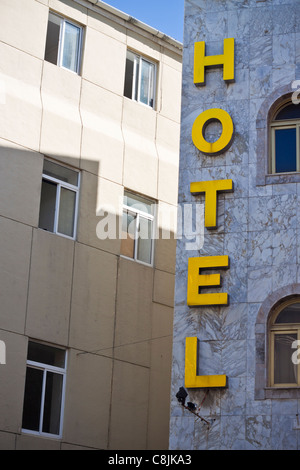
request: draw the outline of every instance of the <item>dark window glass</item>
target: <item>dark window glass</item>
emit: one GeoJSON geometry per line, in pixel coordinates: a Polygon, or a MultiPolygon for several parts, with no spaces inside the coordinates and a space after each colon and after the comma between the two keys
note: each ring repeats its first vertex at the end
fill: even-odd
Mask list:
{"type": "Polygon", "coordinates": [[[81,42],[82,28],[67,21],[63,18],[52,13],[49,13],[49,15],[45,51],[45,60],[59,66],[61,66],[76,73],[79,73],[79,67],[81,47],[81,42]]]}
{"type": "Polygon", "coordinates": [[[131,99],[132,98],[133,86],[134,63],[134,54],[132,54],[129,50],[127,53],[126,64],[125,77],[124,92],[124,96],[125,96],[131,99]]]}
{"type": "Polygon", "coordinates": [[[58,59],[59,42],[60,34],[60,19],[54,15],[53,16],[50,12],[49,17],[46,42],[45,55],[45,60],[54,64],[57,65],[58,59]]]}
{"type": "Polygon", "coordinates": [[[145,104],[145,105],[153,107],[154,103],[154,99],[155,65],[130,51],[127,51],[126,66],[125,72],[124,95],[129,98],[145,104]]]}
{"type": "Polygon", "coordinates": [[[296,161],[296,128],[291,128],[287,129],[275,129],[275,148],[276,170],[277,173],[286,172],[292,172],[297,170],[296,161]]]}
{"type": "Polygon", "coordinates": [[[277,114],[275,119],[276,121],[281,120],[294,119],[300,119],[300,109],[299,105],[291,104],[289,104],[281,109],[277,114]]]}
{"type": "Polygon", "coordinates": [[[39,431],[40,416],[41,408],[42,385],[43,383],[43,370],[27,367],[25,387],[24,403],[23,412],[23,417],[22,428],[34,431],[39,431]]]}
{"type": "Polygon", "coordinates": [[[69,184],[76,186],[78,185],[78,172],[75,171],[71,169],[55,163],[45,159],[44,161],[43,172],[44,174],[52,177],[69,184]]]}
{"type": "Polygon", "coordinates": [[[44,408],[43,425],[42,430],[43,432],[53,434],[59,434],[61,406],[62,390],[63,376],[59,374],[47,371],[46,382],[45,397],[44,408]]]}
{"type": "Polygon", "coordinates": [[[71,237],[75,237],[77,198],[78,194],[77,191],[79,183],[79,173],[71,169],[46,160],[44,163],[40,203],[39,228],[71,237]],[[77,189],[73,191],[68,185],[74,186],[77,189]]]}
{"type": "Polygon", "coordinates": [[[47,345],[29,341],[28,348],[28,359],[24,397],[23,417],[22,426],[24,430],[56,435],[60,435],[64,375],[63,371],[55,370],[46,370],[51,366],[65,369],[66,351],[59,348],[53,347],[47,345]]]}
{"type": "Polygon", "coordinates": [[[300,323],[300,303],[297,303],[289,305],[280,312],[275,321],[275,324],[290,323],[300,323]]]}
{"type": "Polygon", "coordinates": [[[40,206],[39,223],[39,227],[45,230],[52,232],[54,231],[54,224],[56,201],[57,189],[57,185],[54,183],[43,179],[42,182],[41,197],[40,206]]]}
{"type": "Polygon", "coordinates": [[[30,341],[28,347],[28,360],[53,366],[63,368],[65,367],[65,350],[38,343],[30,341]]]}
{"type": "Polygon", "coordinates": [[[140,61],[138,60],[136,60],[135,81],[135,93],[133,97],[134,100],[138,100],[139,98],[139,85],[140,67],[140,61]]]}

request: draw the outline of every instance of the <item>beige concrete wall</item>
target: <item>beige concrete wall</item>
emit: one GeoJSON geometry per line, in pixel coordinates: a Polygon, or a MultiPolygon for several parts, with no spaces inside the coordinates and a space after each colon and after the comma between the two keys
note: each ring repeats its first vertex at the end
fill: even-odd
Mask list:
{"type": "Polygon", "coordinates": [[[120,203],[125,187],[157,200],[159,227],[172,231],[175,225],[163,216],[164,212],[176,214],[179,138],[181,71],[181,51],[134,25],[83,0],[80,4],[73,0],[1,0],[0,5],[0,236],[1,243],[0,258],[0,339],[6,343],[7,363],[0,366],[0,449],[167,449],[168,441],[172,316],[175,264],[175,241],[156,240],[154,268],[120,257],[120,240],[100,240],[97,231],[101,210],[111,206],[119,223],[122,212],[120,203]],[[66,396],[62,439],[57,440],[23,434],[21,430],[28,338],[64,347],[68,349],[66,396]],[[81,170],[77,236],[75,241],[38,229],[38,222],[42,172],[44,155],[81,170]],[[49,8],[85,26],[83,60],[80,76],[43,61],[49,8]],[[128,46],[158,62],[157,104],[155,111],[123,97],[126,50],[128,46]]]}

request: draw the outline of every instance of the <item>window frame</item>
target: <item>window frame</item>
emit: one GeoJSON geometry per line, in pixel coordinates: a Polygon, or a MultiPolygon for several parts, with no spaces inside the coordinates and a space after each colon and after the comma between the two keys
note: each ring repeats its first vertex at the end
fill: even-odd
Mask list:
{"type": "MultiPolygon", "coordinates": [[[[44,437],[56,439],[61,439],[63,432],[63,423],[65,403],[66,385],[67,363],[68,355],[68,351],[61,347],[47,344],[48,346],[52,347],[56,349],[60,349],[65,352],[65,359],[64,368],[59,367],[35,361],[30,360],[26,359],[26,374],[28,367],[35,369],[42,370],[43,372],[43,379],[41,395],[41,406],[40,410],[39,431],[32,430],[21,427],[21,433],[44,437]],[[47,433],[42,431],[44,412],[45,398],[46,382],[47,372],[50,372],[62,375],[61,405],[60,416],[59,430],[59,434],[47,433]]],[[[34,341],[29,341],[40,344],[46,344],[46,343],[34,341]]],[[[25,397],[25,388],[24,390],[24,399],[25,397]]]]}
{"type": "MultiPolygon", "coordinates": [[[[128,51],[134,55],[134,64],[132,82],[131,99],[124,95],[126,97],[129,99],[154,110],[156,109],[156,96],[157,74],[158,64],[154,61],[131,49],[127,49],[126,54],[126,61],[128,51]],[[140,100],[141,86],[142,61],[152,65],[154,67],[154,71],[152,80],[153,92],[153,105],[149,104],[149,96],[148,99],[148,104],[145,103],[140,100]],[[139,70],[138,77],[136,76],[137,62],[139,62],[139,70]],[[138,84],[138,90],[136,90],[136,84],[138,84]]],[[[125,67],[125,79],[126,81],[126,65],[125,67]]],[[[125,80],[123,85],[125,86],[125,80]]]]}
{"type": "Polygon", "coordinates": [[[145,201],[149,201],[154,208],[153,214],[149,214],[139,209],[129,206],[124,203],[124,198],[123,196],[122,215],[122,224],[124,212],[128,213],[136,217],[135,230],[133,241],[134,239],[134,243],[133,258],[120,253],[122,257],[142,264],[148,266],[153,266],[154,262],[154,244],[155,234],[156,226],[155,228],[156,214],[156,203],[151,199],[141,195],[125,190],[124,193],[124,197],[126,193],[132,195],[133,199],[136,196],[143,198],[145,201]],[[151,239],[151,256],[150,263],[146,263],[146,262],[138,259],[138,247],[139,243],[137,242],[139,239],[139,221],[141,217],[152,222],[151,239]]]}
{"type": "MultiPolygon", "coordinates": [[[[281,323],[275,324],[276,319],[285,308],[296,303],[299,303],[299,299],[292,299],[294,300],[289,300],[282,303],[275,310],[272,314],[269,321],[268,333],[269,339],[269,364],[268,385],[269,387],[278,389],[281,388],[300,388],[300,364],[296,364],[297,370],[297,383],[275,383],[274,380],[275,353],[274,349],[275,341],[275,334],[297,334],[297,340],[300,341],[300,323],[281,323]]],[[[291,358],[294,351],[295,350],[291,349],[291,358]]]]}
{"type": "Polygon", "coordinates": [[[276,117],[280,111],[291,103],[291,99],[289,99],[279,105],[274,112],[272,118],[270,122],[270,171],[271,175],[294,175],[300,172],[300,119],[288,119],[275,121],[276,117]],[[280,172],[276,172],[276,161],[275,136],[276,130],[280,130],[283,129],[296,129],[296,171],[280,172]]]}
{"type": "MultiPolygon", "coordinates": [[[[79,75],[81,70],[81,65],[83,41],[83,26],[72,20],[70,20],[55,12],[49,10],[48,22],[49,24],[50,15],[57,17],[60,21],[60,25],[58,45],[57,60],[56,65],[61,68],[77,75],[79,75]],[[69,24],[78,28],[79,30],[79,35],[77,47],[78,47],[78,55],[76,63],[76,70],[73,70],[64,66],[63,65],[63,54],[65,38],[65,34],[66,24],[69,24]]],[[[47,41],[47,36],[46,38],[45,48],[47,41]]]]}
{"type": "MultiPolygon", "coordinates": [[[[77,186],[65,182],[57,178],[48,175],[43,172],[42,175],[42,184],[44,180],[49,181],[57,185],[56,192],[55,211],[53,227],[53,231],[49,231],[47,233],[52,233],[72,240],[76,240],[77,230],[78,215],[79,201],[80,179],[81,174],[79,170],[70,167],[62,164],[56,161],[53,161],[49,159],[44,159],[59,166],[70,169],[78,174],[78,182],[77,186]],[[59,217],[59,213],[61,193],[62,188],[75,192],[75,199],[74,215],[73,232],[73,236],[67,235],[58,231],[59,217]]],[[[38,227],[42,230],[48,231],[41,227],[38,227]]]]}

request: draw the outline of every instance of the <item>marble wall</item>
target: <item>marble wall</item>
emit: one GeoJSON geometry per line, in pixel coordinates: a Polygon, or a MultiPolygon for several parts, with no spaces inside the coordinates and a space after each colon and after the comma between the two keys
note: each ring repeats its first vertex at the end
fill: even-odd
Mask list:
{"type": "MultiPolygon", "coordinates": [[[[292,82],[300,78],[300,45],[299,0],[185,0],[185,17],[179,187],[179,205],[204,203],[204,196],[190,194],[190,182],[232,178],[234,185],[233,193],[218,195],[218,224],[215,230],[204,230],[204,244],[200,250],[186,250],[186,239],[177,240],[177,253],[171,405],[170,438],[170,449],[300,449],[300,436],[295,421],[299,412],[300,396],[297,391],[284,390],[276,394],[268,393],[267,372],[267,341],[266,328],[267,314],[261,315],[263,306],[273,306],[270,300],[298,291],[300,280],[300,181],[297,175],[280,177],[267,175],[268,110],[281,96],[292,92],[292,82]],[[222,287],[218,290],[229,293],[229,306],[192,308],[187,306],[187,270],[189,256],[229,255],[231,268],[221,272],[222,287]],[[209,108],[224,108],[232,118],[235,130],[233,142],[227,151],[217,156],[206,156],[193,145],[191,134],[193,123],[200,113],[209,108]],[[189,400],[201,406],[199,414],[209,421],[209,426],[180,405],[175,396],[180,386],[184,386],[185,338],[195,336],[199,339],[198,365],[200,374],[227,374],[229,386],[225,389],[187,389],[189,400]],[[223,54],[223,38],[235,37],[235,82],[229,84],[223,81],[222,68],[206,69],[206,85],[201,87],[193,84],[194,42],[206,41],[206,55],[223,54]]],[[[214,141],[220,130],[217,125],[210,125],[208,131],[214,141]]]]}

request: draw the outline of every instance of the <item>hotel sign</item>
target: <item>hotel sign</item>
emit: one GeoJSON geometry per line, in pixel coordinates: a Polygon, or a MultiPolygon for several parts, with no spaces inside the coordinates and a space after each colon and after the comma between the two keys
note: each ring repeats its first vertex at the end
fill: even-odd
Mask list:
{"type": "MultiPolygon", "coordinates": [[[[211,274],[202,274],[200,270],[211,269],[229,269],[229,256],[224,256],[206,256],[189,258],[188,263],[187,304],[190,307],[217,306],[228,305],[228,294],[219,292],[211,293],[202,293],[201,288],[221,286],[221,273],[211,274]]],[[[212,108],[201,113],[194,122],[192,129],[192,142],[203,153],[209,155],[218,155],[226,151],[232,143],[234,128],[231,117],[224,109],[212,108]],[[222,126],[222,132],[218,140],[212,143],[207,141],[204,136],[205,126],[216,119],[222,126]]],[[[205,56],[205,41],[196,42],[194,46],[194,83],[201,86],[205,85],[205,67],[223,66],[223,79],[230,82],[234,82],[234,38],[228,38],[224,40],[223,55],[205,56]]],[[[185,387],[190,388],[198,388],[227,387],[227,375],[197,375],[197,351],[198,341],[196,337],[187,337],[186,341],[185,358],[185,387]]],[[[190,193],[195,194],[205,194],[205,228],[212,230],[217,228],[217,214],[218,194],[224,192],[233,192],[233,180],[218,180],[195,182],[190,183],[190,193]]]]}

